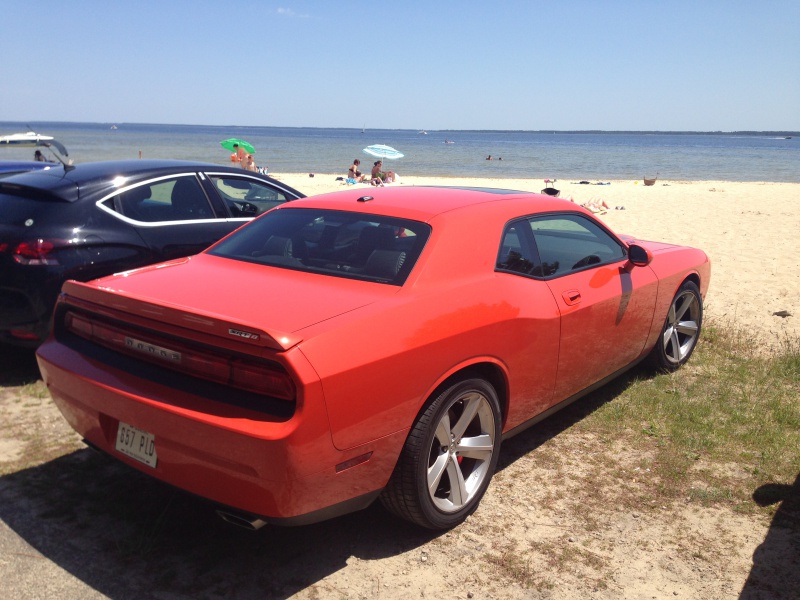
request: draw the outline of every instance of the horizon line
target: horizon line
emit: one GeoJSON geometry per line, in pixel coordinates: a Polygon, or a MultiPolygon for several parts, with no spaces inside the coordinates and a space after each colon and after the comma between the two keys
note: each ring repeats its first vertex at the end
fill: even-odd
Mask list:
{"type": "Polygon", "coordinates": [[[22,124],[29,128],[29,123],[54,124],[113,125],[147,125],[181,127],[197,127],[258,129],[317,129],[377,131],[408,131],[448,133],[456,132],[489,133],[586,134],[673,134],[684,135],[691,134],[714,135],[800,135],[800,131],[784,130],[669,130],[647,129],[643,130],[627,129],[555,129],[551,128],[541,129],[455,129],[451,128],[445,129],[387,128],[375,127],[371,128],[361,127],[327,126],[240,125],[225,125],[203,124],[112,121],[62,121],[58,120],[50,121],[13,121],[0,121],[1,123],[22,124]]]}

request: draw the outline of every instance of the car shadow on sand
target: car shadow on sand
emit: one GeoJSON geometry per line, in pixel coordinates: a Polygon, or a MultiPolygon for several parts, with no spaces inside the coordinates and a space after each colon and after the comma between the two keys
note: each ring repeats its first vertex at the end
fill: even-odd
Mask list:
{"type": "Polygon", "coordinates": [[[185,597],[198,598],[285,598],[313,585],[356,560],[373,560],[412,551],[441,534],[422,530],[390,516],[378,504],[358,513],[306,527],[285,528],[267,526],[254,532],[225,523],[215,515],[213,504],[160,483],[110,458],[85,448],[39,466],[0,477],[0,519],[29,546],[89,587],[111,598],[185,597]]]}
{"type": "Polygon", "coordinates": [[[653,377],[657,374],[647,366],[638,366],[572,403],[528,429],[503,442],[497,467],[497,471],[504,469],[514,463],[517,459],[530,453],[549,440],[557,436],[587,417],[607,403],[618,397],[635,381],[642,378],[653,377]]]}
{"type": "Polygon", "coordinates": [[[17,386],[33,383],[41,378],[36,359],[34,350],[30,349],[23,349],[0,343],[0,386],[17,386]]]}
{"type": "Polygon", "coordinates": [[[769,506],[780,502],[763,543],[753,553],[753,565],[740,595],[740,600],[754,600],[758,598],[800,598],[800,473],[792,485],[771,483],[760,486],[753,494],[753,500],[760,506],[769,506]]]}

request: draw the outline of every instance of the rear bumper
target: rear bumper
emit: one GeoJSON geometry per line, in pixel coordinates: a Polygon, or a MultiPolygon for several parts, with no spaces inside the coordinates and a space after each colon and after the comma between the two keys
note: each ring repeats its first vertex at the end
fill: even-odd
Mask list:
{"type": "Polygon", "coordinates": [[[389,479],[407,432],[399,432],[342,452],[334,448],[319,382],[303,386],[296,410],[289,418],[275,418],[263,412],[207,400],[92,360],[51,338],[38,349],[37,358],[47,388],[67,421],[90,444],[137,469],[170,484],[213,501],[282,524],[305,524],[362,508],[375,498],[389,479]],[[158,458],[155,468],[117,452],[115,445],[120,420],[154,435],[158,458]]]}

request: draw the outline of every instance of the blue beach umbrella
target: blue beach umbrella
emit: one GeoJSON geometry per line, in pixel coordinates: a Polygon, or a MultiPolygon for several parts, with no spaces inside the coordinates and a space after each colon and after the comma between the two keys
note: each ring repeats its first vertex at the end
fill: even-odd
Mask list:
{"type": "Polygon", "coordinates": [[[394,160],[404,157],[404,154],[389,146],[378,144],[366,147],[362,151],[367,154],[378,158],[394,160]]]}

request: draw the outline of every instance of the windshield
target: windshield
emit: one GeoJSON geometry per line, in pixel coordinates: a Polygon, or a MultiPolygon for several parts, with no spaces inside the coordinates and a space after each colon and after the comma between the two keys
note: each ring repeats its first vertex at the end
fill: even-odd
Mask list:
{"type": "Polygon", "coordinates": [[[209,250],[213,255],[244,261],[327,275],[402,285],[418,258],[430,233],[430,227],[422,222],[375,215],[340,211],[286,207],[269,213],[245,226],[209,250]]]}

